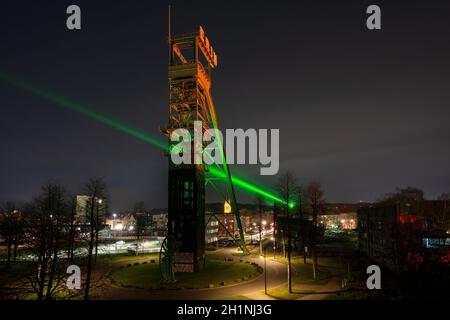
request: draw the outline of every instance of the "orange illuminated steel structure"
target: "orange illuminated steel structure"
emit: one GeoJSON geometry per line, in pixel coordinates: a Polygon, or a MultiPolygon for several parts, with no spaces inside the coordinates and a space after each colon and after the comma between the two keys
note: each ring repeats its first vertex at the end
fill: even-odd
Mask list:
{"type": "Polygon", "coordinates": [[[212,120],[208,108],[208,97],[211,87],[211,70],[217,66],[217,56],[212,47],[201,26],[199,32],[177,35],[169,38],[169,68],[168,72],[169,82],[169,124],[172,129],[181,128],[193,128],[193,121],[203,121],[204,131],[212,120]]]}
{"type": "MultiPolygon", "coordinates": [[[[205,186],[210,185],[220,193],[213,180],[227,180],[227,191],[231,196],[231,207],[240,231],[240,239],[242,250],[246,253],[245,241],[240,222],[239,212],[230,173],[222,147],[220,147],[222,156],[225,160],[223,165],[215,165],[223,174],[221,179],[207,176],[208,166],[204,164],[185,164],[175,165],[169,158],[169,178],[168,185],[169,189],[168,210],[168,234],[176,240],[177,246],[177,252],[175,256],[175,271],[188,272],[200,271],[204,263],[205,235],[205,186]]],[[[179,128],[188,129],[193,137],[194,121],[202,121],[202,134],[210,127],[218,128],[216,115],[211,95],[211,70],[217,67],[217,56],[202,27],[197,32],[172,36],[169,29],[169,63],[168,68],[169,90],[169,125],[162,130],[169,137],[173,131],[179,128]]],[[[173,150],[169,146],[169,153],[173,150]]],[[[169,144],[173,143],[169,139],[169,144]]],[[[192,143],[202,143],[193,141],[192,143]]]]}

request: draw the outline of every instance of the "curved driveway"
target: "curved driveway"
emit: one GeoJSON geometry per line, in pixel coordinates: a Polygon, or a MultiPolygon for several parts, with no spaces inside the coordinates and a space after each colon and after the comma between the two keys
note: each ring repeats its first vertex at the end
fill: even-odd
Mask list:
{"type": "MultiPolygon", "coordinates": [[[[257,294],[264,289],[264,272],[261,275],[254,279],[241,283],[229,286],[206,289],[186,290],[150,290],[120,287],[111,285],[106,283],[97,288],[95,295],[102,299],[113,299],[122,300],[126,299],[141,300],[149,299],[150,300],[185,299],[189,300],[202,299],[218,299],[227,297],[253,295],[257,294]]],[[[268,289],[280,286],[287,281],[287,274],[286,265],[267,259],[267,285],[268,289]]],[[[231,256],[236,249],[234,248],[222,248],[211,254],[211,256],[222,258],[226,257],[230,258],[246,260],[257,263],[264,269],[264,259],[252,257],[241,257],[231,256]]],[[[261,298],[265,297],[262,294],[261,298]]]]}

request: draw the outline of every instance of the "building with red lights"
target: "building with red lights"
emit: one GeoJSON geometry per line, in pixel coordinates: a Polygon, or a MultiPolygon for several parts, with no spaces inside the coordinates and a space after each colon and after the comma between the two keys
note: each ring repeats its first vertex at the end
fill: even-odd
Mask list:
{"type": "Polygon", "coordinates": [[[445,230],[437,228],[433,225],[432,219],[427,217],[409,214],[400,212],[397,206],[368,206],[358,210],[358,240],[359,250],[378,262],[392,270],[397,272],[408,271],[416,271],[420,269],[422,264],[427,261],[437,262],[446,265],[450,267],[449,259],[450,257],[450,236],[445,230]]]}

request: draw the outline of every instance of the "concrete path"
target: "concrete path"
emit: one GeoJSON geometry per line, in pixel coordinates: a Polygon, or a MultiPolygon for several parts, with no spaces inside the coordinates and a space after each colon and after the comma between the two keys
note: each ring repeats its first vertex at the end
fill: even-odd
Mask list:
{"type": "MultiPolygon", "coordinates": [[[[222,287],[188,290],[150,290],[130,288],[126,288],[111,284],[109,276],[111,272],[122,266],[134,262],[127,261],[127,262],[114,264],[114,268],[98,268],[94,273],[94,281],[95,285],[92,289],[92,299],[135,300],[201,300],[220,299],[239,296],[243,296],[257,300],[273,300],[274,298],[264,294],[264,284],[265,280],[264,273],[254,279],[241,283],[222,287]]],[[[299,298],[298,300],[317,300],[324,299],[330,294],[338,292],[341,290],[342,275],[333,275],[326,285],[294,285],[294,292],[311,292],[299,298]]],[[[285,264],[268,259],[266,260],[267,272],[267,286],[268,290],[287,285],[287,268],[285,264]]],[[[264,269],[264,260],[257,256],[232,256],[236,252],[236,248],[222,248],[210,254],[211,257],[222,259],[227,258],[255,262],[264,269]]],[[[138,260],[142,262],[146,260],[138,260]]]]}
{"type": "MultiPolygon", "coordinates": [[[[111,299],[124,300],[128,299],[137,300],[144,300],[148,299],[152,300],[189,299],[217,299],[236,296],[251,296],[258,299],[271,298],[259,293],[264,287],[264,274],[261,275],[254,279],[241,283],[224,287],[189,290],[149,290],[128,288],[112,285],[108,279],[108,275],[109,271],[98,268],[94,273],[94,279],[93,283],[96,283],[95,287],[91,290],[93,299],[111,299]]],[[[266,259],[267,271],[267,284],[268,288],[277,287],[286,282],[287,276],[286,266],[284,264],[266,259]]],[[[264,268],[264,260],[258,257],[251,257],[232,256],[236,248],[222,248],[211,254],[211,257],[240,259],[247,261],[254,262],[264,268]]],[[[117,268],[122,264],[115,264],[114,267],[117,268]]],[[[127,262],[126,264],[133,262],[127,262]]]]}

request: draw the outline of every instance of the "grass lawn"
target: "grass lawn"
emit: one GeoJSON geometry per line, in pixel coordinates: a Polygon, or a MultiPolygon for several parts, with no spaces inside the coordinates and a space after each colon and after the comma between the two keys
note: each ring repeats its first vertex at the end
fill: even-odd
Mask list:
{"type": "MultiPolygon", "coordinates": [[[[32,262],[24,261],[13,262],[9,268],[0,263],[0,300],[6,298],[10,299],[33,300],[37,300],[37,295],[34,291],[27,277],[33,272],[34,265],[32,262]]],[[[69,297],[72,299],[76,299],[71,292],[67,291],[65,286],[65,282],[63,281],[58,289],[54,291],[53,299],[68,299],[69,297]]],[[[46,292],[44,289],[44,296],[46,292]]]]}
{"type": "MultiPolygon", "coordinates": [[[[350,289],[338,293],[330,294],[327,298],[327,300],[394,300],[399,298],[399,297],[391,296],[387,295],[381,290],[359,290],[350,288],[350,289]]],[[[400,297],[402,300],[405,297],[400,297]]]]}
{"type": "Polygon", "coordinates": [[[254,300],[246,296],[240,295],[237,296],[233,296],[229,297],[221,298],[223,300],[254,300]]]}
{"type": "Polygon", "coordinates": [[[146,254],[139,254],[138,256],[134,255],[127,254],[125,253],[126,254],[106,255],[102,255],[97,257],[97,263],[109,265],[110,264],[122,263],[138,261],[145,260],[149,260],[153,259],[157,262],[159,259],[159,255],[158,253],[146,254]]]}
{"type": "MultiPolygon", "coordinates": [[[[56,289],[52,297],[52,300],[80,300],[84,299],[82,294],[70,292],[66,289],[64,284],[63,284],[57,289],[56,289]]],[[[30,291],[26,293],[23,293],[20,297],[21,300],[37,300],[37,294],[33,292],[31,286],[29,286],[27,291],[30,291]]],[[[45,295],[46,291],[44,291],[44,298],[45,300],[45,295]]]]}
{"type": "MultiPolygon", "coordinates": [[[[290,260],[292,261],[292,266],[294,271],[293,276],[293,280],[294,284],[322,285],[327,284],[330,279],[333,275],[340,274],[346,271],[345,265],[336,258],[318,258],[318,269],[317,280],[313,280],[313,274],[312,261],[309,257],[307,260],[307,264],[304,264],[302,257],[294,257],[290,260]]],[[[287,258],[276,258],[275,260],[283,263],[287,263],[287,258]]]]}
{"type": "Polygon", "coordinates": [[[2,262],[0,265],[0,287],[5,287],[10,285],[17,281],[22,279],[29,275],[32,272],[34,264],[30,262],[25,262],[20,261],[16,262],[11,262],[9,269],[6,266],[6,262],[2,262]]]}
{"type": "Polygon", "coordinates": [[[227,285],[250,279],[256,277],[259,273],[256,267],[250,264],[234,261],[227,261],[215,259],[207,259],[204,269],[199,273],[178,273],[175,275],[177,282],[174,284],[160,284],[160,275],[159,264],[143,264],[122,269],[117,271],[112,274],[112,280],[116,283],[123,286],[145,289],[155,289],[163,287],[171,288],[195,289],[208,287],[209,285],[220,286],[222,282],[227,285]]]}
{"type": "Polygon", "coordinates": [[[244,252],[235,252],[231,254],[234,256],[239,256],[237,257],[241,256],[239,257],[245,256],[249,256],[242,253],[244,252]]]}
{"type": "MultiPolygon", "coordinates": [[[[295,300],[300,298],[311,293],[314,293],[314,291],[307,291],[297,292],[289,293],[287,287],[282,286],[284,287],[280,287],[268,290],[268,295],[280,300],[295,300]]],[[[264,294],[264,290],[259,292],[264,294]]]]}

